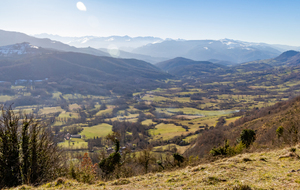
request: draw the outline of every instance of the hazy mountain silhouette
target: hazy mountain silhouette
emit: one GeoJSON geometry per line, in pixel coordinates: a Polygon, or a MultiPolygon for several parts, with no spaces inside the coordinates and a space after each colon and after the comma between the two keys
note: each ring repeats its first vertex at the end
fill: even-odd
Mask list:
{"type": "Polygon", "coordinates": [[[235,63],[239,63],[257,60],[273,58],[279,55],[281,52],[269,46],[262,44],[243,42],[232,40],[226,39],[224,40],[199,40],[179,41],[171,40],[153,44],[149,44],[142,47],[137,48],[132,51],[134,53],[154,56],[155,57],[166,57],[170,58],[179,57],[186,57],[186,58],[200,61],[204,61],[212,59],[216,59],[235,63]]]}
{"type": "Polygon", "coordinates": [[[206,61],[196,61],[180,57],[178,57],[173,59],[162,62],[156,64],[156,66],[169,73],[176,76],[188,76],[186,77],[192,76],[196,77],[201,76],[205,77],[206,76],[216,75],[219,74],[229,72],[230,69],[226,66],[206,61]]]}
{"type": "Polygon", "coordinates": [[[146,55],[137,54],[124,51],[115,49],[111,50],[102,48],[98,49],[104,52],[109,53],[109,51],[115,51],[113,52],[118,54],[116,55],[112,55],[112,57],[122,58],[129,59],[137,59],[145,61],[154,64],[162,61],[169,60],[166,58],[158,57],[154,57],[146,55]]]}
{"type": "Polygon", "coordinates": [[[275,58],[262,60],[249,62],[241,64],[242,65],[237,65],[235,68],[245,72],[249,71],[253,71],[266,70],[271,69],[275,67],[283,67],[296,66],[300,64],[300,52],[292,50],[291,50],[284,52],[275,58]]]}
{"type": "Polygon", "coordinates": [[[23,33],[0,30],[0,46],[4,46],[19,43],[28,42],[33,45],[36,46],[44,48],[53,49],[61,51],[72,52],[85,53],[100,56],[110,56],[109,54],[93,48],[78,48],[67,45],[57,41],[55,41],[48,39],[43,39],[37,38],[27,35],[23,33]]]}
{"type": "Polygon", "coordinates": [[[160,84],[158,80],[172,77],[153,65],[143,61],[135,59],[123,59],[101,56],[72,52],[67,52],[49,51],[46,49],[37,47],[27,43],[26,43],[7,46],[0,47],[0,52],[5,52],[14,58],[9,59],[0,55],[0,81],[14,82],[18,80],[26,81],[39,80],[43,80],[47,78],[44,85],[52,86],[51,88],[70,93],[77,92],[79,93],[94,94],[108,93],[108,90],[112,90],[117,93],[122,93],[131,92],[137,89],[150,88],[158,88],[160,84]],[[22,56],[23,55],[29,55],[31,48],[36,51],[30,56],[22,56]],[[19,46],[30,48],[27,50],[22,47],[19,46]],[[18,53],[8,53],[16,51],[18,53]],[[21,56],[21,59],[17,58],[21,56]]]}
{"type": "Polygon", "coordinates": [[[291,59],[295,56],[300,53],[300,52],[292,50],[288,50],[290,51],[287,51],[278,56],[279,57],[274,58],[275,61],[280,62],[285,62],[291,59]]]}
{"type": "Polygon", "coordinates": [[[46,49],[39,47],[33,45],[27,42],[22,42],[24,43],[21,43],[10,45],[0,47],[0,59],[6,58],[9,59],[18,59],[30,56],[35,56],[41,54],[52,53],[55,51],[51,49],[46,49]]]}
{"type": "Polygon", "coordinates": [[[150,36],[144,37],[140,37],[118,36],[101,37],[93,36],[71,37],[64,37],[56,35],[46,34],[42,34],[34,35],[34,37],[43,38],[48,38],[54,40],[59,41],[66,44],[77,47],[87,47],[89,46],[95,48],[104,48],[106,49],[110,47],[110,46],[114,46],[121,50],[129,52],[135,48],[146,45],[146,44],[153,43],[161,42],[164,40],[163,39],[155,37],[150,36]]]}

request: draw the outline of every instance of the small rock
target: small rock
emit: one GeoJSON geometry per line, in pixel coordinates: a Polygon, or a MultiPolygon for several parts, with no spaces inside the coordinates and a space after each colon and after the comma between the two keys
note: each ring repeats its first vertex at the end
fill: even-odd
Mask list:
{"type": "Polygon", "coordinates": [[[243,161],[246,162],[253,161],[249,158],[243,158],[243,161]]]}
{"type": "Polygon", "coordinates": [[[126,179],[120,179],[115,181],[111,184],[114,185],[125,185],[130,183],[130,181],[126,179]]]}
{"type": "Polygon", "coordinates": [[[290,173],[295,172],[297,172],[295,170],[291,170],[290,173]]]}
{"type": "Polygon", "coordinates": [[[194,168],[190,171],[194,172],[201,171],[205,169],[204,167],[197,167],[195,168],[194,168]]]}
{"type": "Polygon", "coordinates": [[[286,154],[278,157],[280,158],[278,159],[286,158],[290,158],[290,157],[294,158],[298,158],[299,159],[300,158],[298,154],[297,156],[297,154],[293,152],[290,152],[286,154]]]}

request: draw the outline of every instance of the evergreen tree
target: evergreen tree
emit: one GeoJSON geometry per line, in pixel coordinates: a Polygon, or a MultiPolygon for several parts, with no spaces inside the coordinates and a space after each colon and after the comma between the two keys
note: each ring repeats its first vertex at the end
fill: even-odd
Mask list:
{"type": "Polygon", "coordinates": [[[27,115],[21,112],[15,115],[10,105],[10,107],[6,109],[2,107],[2,113],[0,119],[0,189],[4,187],[11,187],[20,185],[23,183],[37,185],[46,181],[55,179],[59,174],[58,170],[60,169],[60,153],[57,146],[53,143],[50,131],[46,131],[46,127],[42,125],[39,121],[35,120],[32,115],[27,115]]]}
{"type": "Polygon", "coordinates": [[[244,129],[241,133],[240,137],[240,141],[247,147],[245,148],[249,148],[252,143],[256,140],[256,135],[255,131],[254,131],[250,129],[244,129]]]}

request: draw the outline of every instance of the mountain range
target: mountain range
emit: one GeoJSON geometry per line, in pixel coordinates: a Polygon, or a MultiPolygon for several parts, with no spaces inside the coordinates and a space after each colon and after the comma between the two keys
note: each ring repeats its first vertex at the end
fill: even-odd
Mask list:
{"type": "Polygon", "coordinates": [[[232,65],[246,62],[273,58],[288,50],[300,50],[300,47],[274,44],[258,43],[247,42],[229,39],[215,40],[185,40],[181,39],[177,40],[156,38],[157,37],[138,37],[120,36],[98,37],[93,36],[73,37],[62,37],[57,35],[42,34],[34,36],[36,37],[48,38],[79,47],[87,47],[89,46],[100,50],[106,52],[110,49],[118,49],[119,52],[118,57],[123,58],[134,58],[139,59],[153,63],[155,63],[178,57],[183,57],[199,61],[208,61],[228,65],[232,65]]]}
{"type": "Polygon", "coordinates": [[[140,81],[144,79],[164,79],[172,76],[183,77],[207,77],[217,75],[221,75],[238,71],[249,71],[266,70],[277,67],[297,66],[300,62],[300,52],[291,50],[283,53],[275,58],[250,62],[229,67],[212,61],[195,61],[187,58],[179,57],[158,63],[154,65],[137,59],[123,59],[104,56],[97,56],[74,52],[67,52],[35,46],[27,42],[4,46],[0,47],[0,63],[1,73],[0,80],[5,81],[13,81],[22,79],[31,80],[37,80],[47,78],[51,79],[55,77],[55,81],[59,82],[58,78],[64,78],[84,80],[89,82],[93,81],[100,84],[108,82],[113,82],[125,80],[131,84],[135,84],[136,80],[140,81]],[[14,74],[14,72],[19,74],[14,74]]]}
{"type": "Polygon", "coordinates": [[[32,35],[38,38],[46,38],[62,42],[71,46],[80,47],[89,47],[89,46],[97,49],[102,48],[108,49],[111,46],[117,47],[119,49],[125,51],[130,51],[134,49],[135,48],[143,46],[152,43],[158,43],[164,41],[163,39],[149,36],[150,37],[140,37],[118,36],[100,37],[94,36],[72,37],[65,37],[43,33],[43,34],[32,35]]]}
{"type": "MultiPolygon", "coordinates": [[[[296,51],[291,50],[285,52],[274,58],[249,62],[232,67],[228,67],[217,60],[213,59],[209,61],[195,61],[187,58],[179,57],[158,63],[154,66],[146,62],[134,59],[126,59],[110,58],[109,56],[92,56],[91,53],[81,53],[70,51],[68,55],[73,55],[58,59],[73,63],[76,62],[77,66],[90,65],[95,70],[100,69],[101,71],[109,65],[108,70],[105,70],[105,74],[101,74],[102,77],[109,73],[114,76],[108,77],[112,80],[116,77],[123,76],[123,74],[116,72],[120,70],[133,72],[135,70],[137,71],[136,76],[143,75],[146,79],[148,76],[142,73],[145,71],[142,69],[149,69],[145,72],[148,74],[151,69],[155,72],[159,72],[160,75],[164,75],[163,71],[175,76],[206,76],[216,74],[222,75],[222,74],[235,71],[237,68],[245,71],[258,70],[264,70],[280,66],[294,66],[300,63],[300,53],[296,51]],[[125,63],[126,67],[116,69],[110,66],[115,65],[120,62],[125,63]],[[137,70],[130,66],[138,66],[141,70],[137,70]],[[71,57],[76,57],[79,59],[74,59],[71,57]],[[85,56],[85,60],[81,58],[85,56]],[[98,68],[100,64],[102,68],[98,68]],[[80,60],[83,62],[78,62],[80,60]]],[[[19,43],[0,47],[0,60],[2,60],[2,66],[24,65],[24,62],[26,62],[39,59],[41,63],[47,62],[57,56],[66,54],[69,51],[61,51],[62,47],[69,48],[75,48],[75,50],[80,50],[83,48],[77,48],[66,45],[59,42],[55,43],[48,39],[39,39],[33,42],[42,44],[45,48],[36,46],[27,42],[19,43]],[[11,63],[7,63],[7,59],[12,59],[11,63]],[[48,47],[52,44],[51,48],[48,47]]],[[[33,78],[47,78],[52,77],[44,72],[32,74],[33,78]]],[[[2,75],[3,80],[13,77],[5,74],[2,75]]],[[[130,53],[126,55],[127,52],[121,51],[120,52],[124,56],[130,57],[130,53]]],[[[107,49],[104,49],[98,52],[109,53],[107,49]]],[[[240,44],[234,44],[231,46],[241,48],[240,44]]],[[[130,73],[127,77],[135,76],[135,73],[130,73]]],[[[39,68],[42,64],[41,65],[31,66],[34,67],[39,68]]],[[[53,70],[50,67],[47,71],[53,70]]],[[[18,80],[23,75],[20,74],[18,80]]],[[[95,51],[99,51],[98,50],[90,48],[95,51]]],[[[228,41],[227,44],[232,45],[228,41]]],[[[116,65],[120,66],[123,64],[118,64],[116,65]]],[[[22,77],[25,79],[26,75],[22,77]]]]}
{"type": "Polygon", "coordinates": [[[44,48],[57,50],[59,51],[72,52],[85,53],[100,56],[109,56],[109,54],[93,48],[88,47],[86,48],[77,48],[73,46],[70,46],[61,42],[48,39],[43,39],[37,38],[18,32],[12,32],[8,31],[0,30],[0,46],[5,46],[14,44],[19,43],[27,42],[35,46],[44,48]]]}
{"type": "Polygon", "coordinates": [[[23,80],[27,81],[48,79],[49,84],[56,84],[53,88],[60,88],[60,91],[67,91],[74,92],[79,90],[91,94],[96,91],[94,94],[108,93],[109,91],[122,93],[127,92],[132,92],[138,89],[155,88],[162,84],[160,80],[175,77],[193,77],[197,78],[214,77],[238,72],[249,71],[265,70],[281,67],[297,66],[300,62],[300,52],[292,50],[280,53],[280,51],[263,44],[248,43],[230,40],[196,40],[192,41],[178,40],[166,40],[162,42],[152,43],[135,49],[136,54],[116,49],[77,48],[54,40],[37,38],[16,32],[9,32],[0,30],[0,64],[0,81],[6,81],[13,82],[19,80],[23,80]],[[207,61],[200,61],[196,59],[189,59],[187,55],[200,58],[206,57],[207,61]],[[240,64],[235,64],[238,59],[240,60],[256,60],[240,64]],[[178,54],[185,54],[185,57],[177,57],[167,60],[167,57],[175,56],[178,54]],[[147,51],[152,52],[154,56],[146,55],[141,55],[147,51]],[[131,56],[139,57],[144,60],[131,59],[131,56]],[[158,63],[154,65],[149,63],[155,59],[158,63]],[[127,59],[120,59],[121,56],[127,59]],[[142,61],[149,60],[149,62],[142,61]]]}
{"type": "Polygon", "coordinates": [[[300,52],[291,50],[284,52],[275,58],[256,61],[249,62],[232,66],[228,66],[218,63],[210,61],[195,61],[187,58],[179,57],[165,61],[155,64],[159,68],[168,73],[176,76],[189,78],[194,77],[198,78],[201,77],[217,77],[221,75],[232,73],[242,72],[257,71],[266,71],[271,69],[288,67],[299,66],[300,62],[300,52]]]}
{"type": "Polygon", "coordinates": [[[28,82],[37,80],[44,81],[44,85],[64,92],[92,94],[107,94],[111,89],[112,92],[121,93],[131,92],[140,88],[157,88],[160,83],[159,80],[163,79],[170,78],[170,75],[162,71],[150,63],[135,59],[123,59],[104,56],[98,56],[75,52],[68,52],[60,51],[38,47],[28,43],[21,43],[12,45],[0,47],[0,81],[5,81],[14,83],[18,81],[28,82]]]}
{"type": "Polygon", "coordinates": [[[153,44],[149,44],[145,46],[137,48],[132,51],[134,53],[146,55],[150,55],[156,57],[167,57],[171,58],[178,57],[183,57],[194,60],[199,61],[205,61],[210,59],[214,59],[232,62],[233,63],[240,63],[257,60],[273,58],[279,55],[282,52],[267,45],[259,44],[242,42],[233,40],[226,39],[224,40],[198,40],[180,41],[172,40],[166,41],[159,43],[153,44]]]}
{"type": "Polygon", "coordinates": [[[252,71],[261,71],[273,68],[299,66],[300,62],[300,52],[292,50],[290,50],[285,52],[284,52],[275,58],[249,62],[238,65],[235,66],[235,68],[240,70],[241,71],[245,72],[252,71]]]}
{"type": "Polygon", "coordinates": [[[63,37],[55,35],[42,34],[33,36],[30,36],[22,33],[0,30],[0,46],[10,45],[18,43],[28,42],[34,46],[68,52],[73,52],[84,53],[99,56],[104,56],[120,58],[130,58],[142,60],[153,64],[178,57],[182,57],[198,61],[209,61],[215,63],[226,65],[234,65],[240,63],[269,59],[279,56],[284,51],[292,49],[297,51],[300,47],[296,47],[281,45],[276,45],[261,43],[254,43],[228,39],[216,40],[180,40],[164,39],[153,37],[138,37],[120,36],[98,37],[93,36],[75,37],[63,37]]]}
{"type": "Polygon", "coordinates": [[[24,43],[19,43],[11,45],[4,46],[0,47],[0,58],[10,58],[15,59],[13,58],[18,58],[26,56],[32,56],[34,55],[48,53],[53,52],[53,50],[41,48],[33,45],[27,42],[22,42],[24,43]]]}

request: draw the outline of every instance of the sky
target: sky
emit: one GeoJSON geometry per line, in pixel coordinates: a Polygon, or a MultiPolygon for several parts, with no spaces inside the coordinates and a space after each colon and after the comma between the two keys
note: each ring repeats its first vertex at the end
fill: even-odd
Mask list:
{"type": "Polygon", "coordinates": [[[109,36],[116,35],[123,36],[127,35],[132,37],[141,36],[152,36],[165,38],[193,40],[210,39],[214,40],[227,38],[251,42],[262,42],[274,44],[283,44],[287,45],[300,46],[300,0],[253,0],[81,0],[81,6],[77,7],[79,1],[71,0],[0,0],[0,29],[10,31],[16,31],[28,34],[38,34],[42,33],[55,34],[62,36],[109,36]]]}

